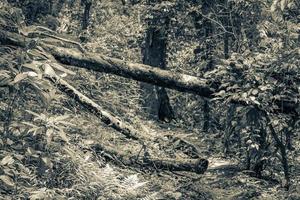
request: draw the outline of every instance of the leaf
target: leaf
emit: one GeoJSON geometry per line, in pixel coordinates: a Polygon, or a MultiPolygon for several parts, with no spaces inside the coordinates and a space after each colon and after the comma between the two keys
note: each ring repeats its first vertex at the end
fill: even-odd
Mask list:
{"type": "Polygon", "coordinates": [[[24,110],[27,112],[35,116],[37,116],[32,120],[35,121],[39,120],[46,121],[47,121],[47,116],[45,114],[41,113],[39,114],[29,110],[24,110]]]}
{"type": "Polygon", "coordinates": [[[259,86],[259,88],[261,91],[265,91],[269,89],[267,86],[259,86]]]}
{"type": "Polygon", "coordinates": [[[50,105],[52,99],[49,94],[49,93],[42,91],[40,91],[40,96],[42,100],[42,101],[46,106],[49,105],[50,105]]]}
{"type": "Polygon", "coordinates": [[[28,72],[23,73],[26,74],[30,77],[38,77],[38,74],[36,72],[30,71],[28,72]]]}
{"type": "Polygon", "coordinates": [[[91,140],[84,140],[83,143],[85,145],[90,145],[95,144],[95,141],[91,140]]]}
{"type": "Polygon", "coordinates": [[[39,157],[38,153],[36,153],[38,152],[33,149],[34,148],[28,147],[27,150],[28,155],[33,157],[37,157],[35,158],[39,157]]]}
{"type": "Polygon", "coordinates": [[[256,89],[253,89],[252,91],[252,95],[256,95],[260,92],[256,89]]]}
{"type": "Polygon", "coordinates": [[[6,144],[11,145],[15,143],[11,140],[11,139],[7,138],[6,143],[6,144]]]}
{"type": "Polygon", "coordinates": [[[279,0],[275,0],[273,2],[270,10],[272,11],[270,12],[275,12],[276,11],[279,0]]]}
{"type": "Polygon", "coordinates": [[[54,118],[54,121],[57,121],[55,122],[59,121],[63,121],[69,118],[71,116],[69,115],[60,115],[62,116],[58,116],[54,118]]]}
{"type": "Polygon", "coordinates": [[[44,163],[48,168],[52,168],[53,167],[53,163],[51,161],[48,157],[43,157],[42,160],[44,163]]]}
{"type": "Polygon", "coordinates": [[[248,95],[245,91],[242,95],[242,98],[246,99],[248,95]]]}
{"type": "Polygon", "coordinates": [[[46,136],[47,144],[50,144],[52,140],[54,131],[51,127],[50,129],[47,129],[46,134],[47,138],[46,136]]]}
{"type": "Polygon", "coordinates": [[[24,73],[19,73],[21,74],[17,74],[13,81],[12,80],[11,84],[15,84],[23,80],[28,77],[28,74],[24,73]]]}
{"type": "Polygon", "coordinates": [[[41,188],[37,191],[35,191],[31,192],[31,194],[29,198],[31,199],[29,200],[37,200],[44,199],[48,199],[47,190],[46,192],[47,188],[41,188]]]}
{"type": "Polygon", "coordinates": [[[251,96],[249,97],[251,101],[255,101],[257,99],[253,96],[251,96]]]}
{"type": "Polygon", "coordinates": [[[30,129],[26,132],[31,133],[31,131],[34,137],[37,133],[37,131],[41,129],[41,127],[40,127],[35,127],[30,129]]]}
{"type": "Polygon", "coordinates": [[[57,75],[53,69],[49,64],[45,64],[44,67],[44,74],[49,76],[50,77],[55,77],[56,79],[57,75]]]}
{"type": "Polygon", "coordinates": [[[40,116],[39,114],[29,110],[24,110],[27,112],[37,117],[41,117],[40,116]]]}
{"type": "Polygon", "coordinates": [[[0,179],[6,186],[13,187],[15,186],[15,184],[13,180],[13,179],[6,175],[2,175],[1,174],[0,179]]]}
{"type": "Polygon", "coordinates": [[[37,126],[29,122],[20,122],[23,124],[36,128],[37,126]]]}
{"type": "Polygon", "coordinates": [[[280,5],[281,11],[285,11],[284,10],[287,4],[287,0],[281,0],[280,5]]]}
{"type": "Polygon", "coordinates": [[[279,124],[279,120],[273,120],[273,123],[275,126],[279,124]]]}
{"type": "Polygon", "coordinates": [[[66,133],[62,130],[60,130],[59,133],[59,135],[63,141],[68,142],[69,142],[69,138],[68,140],[66,133]]]}
{"type": "Polygon", "coordinates": [[[225,90],[222,90],[220,91],[216,93],[215,92],[215,96],[221,96],[221,97],[225,96],[226,93],[225,90]]]}
{"type": "Polygon", "coordinates": [[[6,156],[1,160],[0,165],[4,166],[5,165],[10,165],[14,163],[14,160],[12,156],[8,155],[6,156]]]}
{"type": "Polygon", "coordinates": [[[36,61],[34,61],[30,62],[32,63],[26,63],[22,65],[24,67],[28,69],[30,69],[34,71],[38,74],[41,74],[40,66],[44,63],[36,61]]]}
{"type": "Polygon", "coordinates": [[[6,70],[1,70],[0,73],[0,86],[4,85],[8,85],[11,81],[12,78],[9,74],[10,72],[6,70]]]}

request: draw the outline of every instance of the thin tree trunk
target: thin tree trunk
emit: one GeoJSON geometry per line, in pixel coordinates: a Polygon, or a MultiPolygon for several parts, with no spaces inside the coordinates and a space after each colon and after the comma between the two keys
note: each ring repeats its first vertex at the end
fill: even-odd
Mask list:
{"type": "MultiPolygon", "coordinates": [[[[206,48],[205,51],[205,59],[207,60],[207,64],[205,70],[204,69],[205,72],[213,69],[213,64],[214,66],[213,59],[213,48],[212,41],[210,38],[213,34],[213,27],[212,22],[208,19],[204,19],[205,37],[206,48]]],[[[203,108],[202,107],[204,115],[203,118],[204,118],[203,129],[204,132],[208,132],[210,127],[210,108],[209,101],[206,99],[204,99],[203,108]]],[[[204,1],[203,7],[203,11],[201,11],[207,15],[210,11],[209,10],[211,5],[209,3],[205,2],[204,1]]]]}
{"type": "Polygon", "coordinates": [[[226,30],[226,33],[225,31],[223,39],[224,41],[224,58],[227,59],[229,58],[229,36],[228,32],[229,26],[229,15],[228,0],[224,0],[224,26],[226,30]]]}
{"type": "Polygon", "coordinates": [[[288,190],[290,186],[290,177],[288,159],[286,149],[286,147],[280,139],[277,134],[272,124],[272,122],[267,112],[261,110],[265,117],[266,117],[267,123],[269,127],[271,135],[273,138],[275,142],[277,147],[279,148],[281,156],[281,161],[283,168],[283,170],[285,178],[285,183],[282,185],[288,190]]]}
{"type": "Polygon", "coordinates": [[[84,5],[84,12],[82,20],[82,30],[86,30],[88,28],[90,15],[90,11],[92,3],[92,1],[90,0],[82,0],[81,3],[82,1],[82,5],[84,5]]]}

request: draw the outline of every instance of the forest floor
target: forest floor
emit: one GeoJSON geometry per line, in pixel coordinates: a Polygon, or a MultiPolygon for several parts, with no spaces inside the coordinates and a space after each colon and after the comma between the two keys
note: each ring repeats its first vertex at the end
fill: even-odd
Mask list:
{"type": "MultiPolygon", "coordinates": [[[[155,169],[151,168],[141,168],[125,165],[121,161],[113,157],[110,161],[103,159],[105,152],[95,153],[92,147],[98,143],[115,149],[134,154],[145,151],[137,141],[130,140],[115,130],[100,122],[99,118],[92,114],[72,99],[57,91],[59,98],[54,100],[52,107],[45,111],[49,116],[68,115],[66,133],[69,139],[68,143],[54,141],[49,145],[45,145],[47,134],[39,137],[30,135],[27,127],[24,132],[13,130],[11,135],[0,138],[0,150],[1,154],[0,172],[8,176],[1,175],[0,193],[4,195],[0,199],[20,199],[13,195],[21,196],[25,193],[33,199],[42,199],[39,195],[46,192],[42,188],[52,189],[72,199],[118,199],[122,199],[124,190],[118,190],[111,186],[120,180],[134,181],[136,187],[131,188],[133,193],[138,193],[139,199],[147,200],[152,199],[178,199],[187,200],[191,199],[242,200],[250,199],[275,200],[289,199],[293,200],[300,199],[296,191],[294,198],[290,194],[298,189],[293,189],[288,193],[281,186],[280,181],[255,178],[249,171],[245,171],[237,159],[238,155],[229,155],[225,157],[222,151],[222,133],[210,131],[205,133],[200,131],[200,125],[191,130],[187,127],[147,120],[138,115],[141,109],[139,104],[140,86],[136,81],[128,80],[105,74],[98,74],[84,70],[70,67],[77,74],[67,81],[109,111],[126,121],[130,121],[135,128],[148,138],[145,144],[148,152],[157,157],[180,159],[189,157],[184,152],[185,148],[176,138],[181,138],[197,146],[201,157],[208,159],[209,163],[207,171],[203,174],[155,169]],[[18,177],[15,182],[27,180],[21,183],[15,184],[8,180],[7,176],[18,177]],[[139,182],[135,179],[133,175],[137,175],[139,182]],[[100,182],[101,190],[96,187],[100,182]],[[26,176],[22,177],[22,173],[28,173],[26,176]],[[123,177],[132,177],[129,180],[123,177]],[[54,185],[60,185],[54,189],[54,185]],[[137,187],[142,188],[138,192],[137,187]],[[117,173],[112,173],[112,169],[117,173]],[[142,195],[147,193],[147,197],[142,195]]],[[[113,57],[124,58],[133,62],[140,62],[141,58],[139,45],[132,48],[127,47],[132,38],[138,40],[141,34],[139,30],[144,28],[132,19],[122,15],[111,14],[107,16],[107,21],[97,28],[89,40],[94,42],[87,43],[86,48],[94,52],[99,52],[113,57]],[[122,36],[122,32],[129,33],[128,37],[122,36]]],[[[32,98],[27,101],[19,100],[20,104],[15,106],[15,122],[21,127],[23,120],[32,120],[28,113],[23,115],[26,109],[30,110],[42,106],[32,98]]],[[[293,157],[293,170],[292,177],[294,184],[300,179],[300,154],[293,157]]],[[[7,92],[0,95],[0,103],[4,104],[3,108],[7,108],[9,97],[7,92]],[[2,102],[6,101],[7,105],[2,102]]],[[[295,152],[300,152],[300,144],[296,143],[296,148],[295,152]]],[[[195,105],[191,106],[190,110],[200,110],[195,105]]],[[[174,93],[170,92],[170,99],[176,99],[174,93]]],[[[126,189],[130,190],[130,183],[125,183],[126,189]]],[[[52,197],[43,199],[64,199],[65,198],[52,197]]],[[[180,103],[172,104],[180,108],[180,103]]],[[[189,109],[181,112],[189,113],[189,109]]],[[[3,109],[1,115],[7,110],[3,109]]],[[[77,29],[76,24],[72,25],[77,29]]]]}
{"type": "MultiPolygon", "coordinates": [[[[132,170],[139,173],[139,176],[144,180],[148,182],[149,191],[161,191],[158,193],[163,194],[162,199],[192,199],[235,200],[257,199],[268,200],[276,200],[287,199],[287,192],[283,189],[278,181],[274,180],[261,179],[257,178],[249,171],[243,170],[240,163],[234,158],[237,156],[232,156],[224,157],[222,152],[218,150],[221,145],[220,139],[216,139],[219,135],[209,135],[205,133],[196,134],[192,132],[187,133],[186,129],[176,128],[174,125],[162,124],[158,122],[151,122],[153,123],[143,122],[145,128],[161,135],[156,135],[157,139],[161,139],[166,135],[170,135],[175,134],[180,135],[187,140],[196,144],[202,153],[202,157],[209,159],[209,165],[207,171],[203,174],[197,174],[190,172],[176,172],[161,170],[154,171],[146,169],[144,170],[134,169],[130,167],[122,166],[126,169],[132,170]]],[[[128,142],[116,137],[109,139],[110,141],[114,140],[114,144],[120,148],[128,148],[129,144],[128,142]]],[[[160,148],[163,151],[171,150],[168,144],[160,148]]],[[[158,145],[162,145],[160,141],[156,143],[152,143],[153,146],[158,145]]],[[[93,141],[98,141],[94,137],[93,141]]]]}

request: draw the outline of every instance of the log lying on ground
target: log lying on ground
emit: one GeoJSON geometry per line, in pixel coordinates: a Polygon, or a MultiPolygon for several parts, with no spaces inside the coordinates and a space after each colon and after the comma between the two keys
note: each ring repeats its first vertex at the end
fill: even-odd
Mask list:
{"type": "MultiPolygon", "coordinates": [[[[214,97],[214,92],[220,90],[213,85],[219,85],[218,82],[209,84],[207,80],[185,74],[178,73],[151,67],[147,65],[135,63],[130,63],[123,60],[107,57],[99,54],[84,52],[74,49],[58,47],[42,42],[38,43],[60,62],[66,64],[101,72],[109,73],[128,78],[168,88],[177,90],[179,91],[193,93],[205,97],[210,98],[214,97]]],[[[26,37],[22,35],[0,30],[0,43],[3,44],[13,45],[23,47],[28,47],[32,39],[26,37]]],[[[282,100],[275,102],[280,108],[277,112],[284,113],[291,113],[292,112],[298,114],[297,107],[298,109],[298,103],[291,104],[291,103],[284,100],[282,100]]],[[[239,100],[242,105],[248,105],[246,101],[239,100]]]]}
{"type": "MultiPolygon", "coordinates": [[[[48,45],[44,45],[44,48],[48,50],[55,58],[55,59],[64,64],[71,65],[100,72],[105,72],[132,79],[177,90],[183,92],[193,93],[203,97],[210,98],[214,98],[214,92],[219,90],[217,88],[213,88],[208,85],[220,85],[217,83],[213,83],[209,84],[207,80],[190,75],[173,72],[170,71],[152,67],[147,65],[135,63],[131,63],[118,59],[92,53],[83,53],[77,50],[70,49],[48,45]]],[[[297,108],[299,103],[282,100],[274,102],[280,107],[276,112],[298,114],[297,108]]],[[[249,105],[249,103],[242,100],[238,100],[240,104],[249,105]]],[[[231,103],[236,103],[234,99],[231,103]]]]}
{"type": "MultiPolygon", "coordinates": [[[[123,60],[107,57],[99,54],[91,53],[83,53],[75,49],[58,47],[41,42],[39,44],[51,54],[60,62],[66,64],[96,71],[109,73],[128,78],[160,86],[178,90],[184,92],[194,93],[204,97],[211,97],[214,91],[214,89],[210,87],[206,79],[203,79],[193,76],[152,67],[147,65],[135,63],[130,63],[123,60]]],[[[0,31],[0,40],[1,44],[18,45],[16,46],[26,47],[30,43],[31,39],[15,33],[0,31]]]]}
{"type": "Polygon", "coordinates": [[[142,142],[141,138],[141,134],[137,132],[134,128],[117,118],[107,111],[105,111],[102,107],[86,96],[80,92],[68,83],[62,79],[56,76],[51,76],[51,81],[52,79],[54,83],[58,85],[59,89],[61,90],[79,102],[93,113],[98,116],[101,120],[103,122],[107,125],[111,126],[111,127],[125,135],[127,137],[132,139],[141,141],[142,142]]]}
{"type": "Polygon", "coordinates": [[[114,148],[110,147],[106,144],[107,145],[95,144],[92,148],[98,153],[105,158],[118,164],[122,163],[123,165],[137,167],[141,167],[157,169],[175,171],[185,171],[194,172],[198,174],[203,174],[207,170],[208,166],[208,160],[203,158],[197,159],[177,159],[163,158],[159,158],[149,157],[145,159],[144,157],[139,157],[139,155],[133,155],[125,152],[121,150],[119,151],[114,148]]]}
{"type": "Polygon", "coordinates": [[[197,77],[179,73],[169,71],[158,68],[154,68],[150,66],[142,64],[135,63],[131,63],[118,59],[112,58],[105,56],[93,53],[82,53],[77,50],[73,50],[49,45],[43,45],[43,48],[49,52],[61,63],[75,66],[100,72],[104,72],[113,74],[127,78],[130,78],[139,81],[145,82],[156,85],[178,90],[184,92],[188,92],[195,93],[204,97],[211,97],[215,89],[210,88],[206,80],[197,77]]]}
{"type": "MultiPolygon", "coordinates": [[[[101,121],[110,126],[116,130],[120,132],[128,138],[129,138],[140,141],[143,145],[144,141],[144,140],[148,140],[146,135],[145,137],[141,132],[140,132],[135,129],[131,126],[124,122],[119,119],[119,117],[113,115],[106,111],[99,105],[89,98],[80,92],[75,88],[65,81],[54,74],[47,74],[47,75],[54,83],[58,85],[59,89],[63,92],[64,92],[76,100],[90,111],[99,117],[100,117],[101,121]]],[[[180,140],[187,146],[191,148],[197,155],[198,158],[200,154],[200,152],[198,149],[194,144],[187,142],[181,138],[175,137],[175,139],[180,140]]]]}

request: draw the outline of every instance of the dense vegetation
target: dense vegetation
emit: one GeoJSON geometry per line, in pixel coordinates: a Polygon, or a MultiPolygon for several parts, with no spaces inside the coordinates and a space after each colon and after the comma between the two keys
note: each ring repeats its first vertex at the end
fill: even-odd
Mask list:
{"type": "Polygon", "coordinates": [[[300,86],[300,2],[296,0],[127,0],[2,0],[0,4],[0,131],[0,199],[292,199],[300,199],[300,188],[299,96],[300,86]]]}

